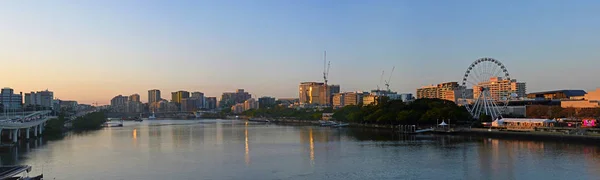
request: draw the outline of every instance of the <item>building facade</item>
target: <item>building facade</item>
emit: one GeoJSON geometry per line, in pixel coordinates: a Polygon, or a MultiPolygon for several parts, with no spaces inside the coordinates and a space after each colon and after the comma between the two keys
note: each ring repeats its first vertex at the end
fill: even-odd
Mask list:
{"type": "Polygon", "coordinates": [[[111,108],[116,112],[128,112],[128,107],[129,97],[124,96],[120,95],[116,96],[111,99],[111,108]]]}
{"type": "Polygon", "coordinates": [[[23,98],[22,93],[18,94],[14,94],[14,90],[10,88],[3,88],[0,93],[0,102],[3,106],[5,110],[18,110],[22,109],[23,102],[23,98]]]}
{"type": "Polygon", "coordinates": [[[206,98],[204,94],[205,93],[199,92],[192,92],[190,98],[194,98],[199,101],[198,104],[199,102],[198,106],[200,109],[205,108],[205,104],[206,98]]]}
{"type": "Polygon", "coordinates": [[[188,98],[190,97],[190,93],[187,91],[176,91],[178,92],[174,92],[170,93],[172,94],[171,102],[178,103],[176,104],[181,104],[182,99],[188,98]]]}
{"type": "Polygon", "coordinates": [[[481,94],[481,93],[485,88],[489,89],[490,94],[493,99],[497,101],[501,101],[510,98],[511,94],[515,94],[519,97],[526,97],[526,84],[523,82],[519,82],[515,79],[503,79],[500,77],[492,77],[489,81],[485,82],[478,83],[477,85],[473,86],[473,98],[478,98],[481,94]]]}
{"type": "Polygon", "coordinates": [[[527,95],[527,99],[544,100],[579,100],[584,99],[586,94],[588,94],[583,90],[556,90],[552,91],[538,92],[532,93],[528,93],[527,95]]]}
{"type": "Polygon", "coordinates": [[[259,98],[258,97],[259,108],[263,108],[272,107],[276,105],[276,101],[274,97],[265,97],[267,96],[259,98]]]}
{"type": "Polygon", "coordinates": [[[205,101],[204,106],[206,109],[212,110],[217,108],[217,98],[215,97],[205,97],[205,101]]]}
{"type": "Polygon", "coordinates": [[[338,108],[350,105],[358,105],[363,103],[363,97],[369,93],[363,92],[342,92],[344,93],[340,93],[334,94],[332,99],[334,108],[338,108]]]}
{"type": "Polygon", "coordinates": [[[24,105],[27,106],[40,106],[43,108],[52,108],[52,102],[54,98],[53,93],[53,92],[46,90],[45,91],[41,91],[35,92],[25,93],[24,98],[25,100],[24,105]]]}
{"type": "Polygon", "coordinates": [[[235,91],[237,92],[226,92],[222,94],[222,97],[220,103],[219,101],[219,106],[222,107],[229,107],[233,105],[238,103],[242,103],[246,100],[251,98],[251,94],[248,94],[250,93],[244,91],[244,89],[239,89],[235,91]]]}
{"type": "Polygon", "coordinates": [[[156,103],[160,101],[162,98],[161,99],[161,94],[160,90],[156,89],[152,89],[154,90],[149,90],[148,93],[148,104],[156,103]]]}
{"type": "Polygon", "coordinates": [[[327,85],[327,87],[324,83],[316,82],[301,82],[299,86],[299,104],[320,105],[324,106],[332,104],[332,100],[333,94],[340,92],[340,85],[327,85]]]}
{"type": "Polygon", "coordinates": [[[561,107],[566,108],[600,108],[600,88],[598,88],[594,91],[591,91],[584,95],[583,99],[581,99],[565,100],[561,101],[561,107]]]}
{"type": "Polygon", "coordinates": [[[247,111],[253,109],[258,109],[259,107],[259,102],[254,99],[255,98],[251,98],[247,100],[244,103],[244,111],[247,111]]]}
{"type": "Polygon", "coordinates": [[[240,113],[244,112],[244,103],[238,103],[234,105],[231,108],[232,113],[237,114],[242,114],[240,113]]]}
{"type": "Polygon", "coordinates": [[[463,97],[462,96],[462,92],[463,92],[465,88],[460,86],[457,82],[446,82],[441,84],[425,86],[417,89],[417,99],[428,98],[433,98],[444,99],[450,101],[457,102],[459,98],[463,97]]]}
{"type": "Polygon", "coordinates": [[[181,111],[193,112],[196,111],[200,110],[204,108],[203,103],[203,99],[202,99],[199,97],[192,97],[188,98],[182,99],[181,106],[181,111]]]}
{"type": "Polygon", "coordinates": [[[137,102],[141,102],[140,99],[140,95],[138,94],[133,94],[128,97],[128,101],[137,102]]]}
{"type": "Polygon", "coordinates": [[[344,97],[345,97],[345,93],[336,93],[335,95],[334,93],[332,100],[332,104],[333,108],[340,108],[345,106],[344,97]]]}
{"type": "Polygon", "coordinates": [[[409,93],[402,93],[404,94],[400,94],[400,99],[404,102],[409,102],[413,100],[414,99],[413,94],[409,93]]]}

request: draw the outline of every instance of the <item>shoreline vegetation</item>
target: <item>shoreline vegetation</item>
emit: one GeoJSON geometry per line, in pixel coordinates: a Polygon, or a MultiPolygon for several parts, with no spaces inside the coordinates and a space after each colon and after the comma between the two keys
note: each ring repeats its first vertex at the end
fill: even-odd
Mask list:
{"type": "Polygon", "coordinates": [[[408,104],[398,100],[388,101],[384,99],[375,105],[351,105],[335,110],[328,108],[320,110],[303,110],[281,107],[274,107],[266,109],[257,109],[247,111],[241,114],[251,118],[264,118],[274,123],[297,124],[315,124],[321,118],[323,113],[333,113],[332,120],[348,123],[351,127],[385,129],[396,131],[399,125],[413,125],[423,128],[437,127],[437,125],[443,121],[450,124],[455,131],[450,132],[446,131],[432,132],[442,134],[473,135],[483,135],[489,137],[506,137],[545,140],[600,142],[600,130],[589,129],[595,133],[581,134],[573,134],[569,131],[577,131],[577,128],[567,128],[563,127],[540,129],[535,129],[532,131],[508,131],[497,129],[482,128],[482,122],[491,122],[491,117],[482,115],[478,120],[473,119],[468,112],[464,108],[457,106],[454,102],[440,99],[418,99],[408,104]]]}
{"type": "Polygon", "coordinates": [[[105,112],[99,111],[101,112],[93,112],[80,117],[76,118],[70,122],[72,127],[68,128],[65,127],[66,118],[62,112],[57,118],[50,119],[44,127],[43,136],[49,138],[61,138],[67,131],[72,130],[76,132],[80,132],[92,130],[97,130],[102,128],[102,124],[106,122],[107,120],[105,112]]]}
{"type": "Polygon", "coordinates": [[[393,100],[389,101],[382,97],[378,103],[365,106],[361,104],[355,105],[349,105],[339,109],[325,108],[321,110],[313,110],[297,109],[282,107],[276,107],[260,109],[254,109],[243,112],[242,115],[255,118],[278,119],[318,121],[322,119],[323,113],[333,113],[332,117],[334,121],[338,121],[357,124],[386,125],[394,126],[401,125],[408,125],[427,126],[436,125],[443,120],[449,120],[462,125],[471,125],[475,124],[470,115],[464,108],[457,106],[454,102],[440,99],[418,99],[408,104],[405,103],[400,100],[393,100]]]}

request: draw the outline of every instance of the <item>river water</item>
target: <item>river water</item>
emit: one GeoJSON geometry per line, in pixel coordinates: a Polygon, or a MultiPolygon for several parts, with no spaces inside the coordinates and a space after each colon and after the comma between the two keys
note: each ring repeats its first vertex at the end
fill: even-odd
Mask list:
{"type": "Polygon", "coordinates": [[[557,142],[486,138],[481,137],[429,135],[404,136],[381,130],[354,129],[348,128],[338,129],[310,126],[290,126],[223,120],[180,121],[176,120],[157,120],[140,122],[125,122],[125,127],[111,128],[80,134],[71,134],[62,139],[48,141],[40,139],[26,143],[21,143],[18,147],[2,149],[0,158],[2,165],[25,164],[33,166],[32,176],[43,172],[46,179],[243,179],[337,179],[341,180],[356,179],[600,179],[600,146],[581,144],[569,144],[557,142]]]}

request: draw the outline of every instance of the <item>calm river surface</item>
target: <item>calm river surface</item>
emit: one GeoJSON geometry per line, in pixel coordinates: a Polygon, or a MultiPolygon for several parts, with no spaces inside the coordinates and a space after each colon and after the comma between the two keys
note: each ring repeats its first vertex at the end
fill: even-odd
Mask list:
{"type": "Polygon", "coordinates": [[[46,179],[247,179],[472,179],[600,179],[600,146],[578,144],[457,136],[424,135],[412,136],[401,136],[383,131],[356,129],[337,129],[309,126],[290,126],[223,120],[178,121],[157,120],[140,122],[126,122],[124,127],[110,128],[83,134],[72,134],[63,139],[50,141],[40,140],[14,148],[4,148],[0,157],[2,165],[17,164],[33,165],[35,176],[43,171],[46,179]]]}

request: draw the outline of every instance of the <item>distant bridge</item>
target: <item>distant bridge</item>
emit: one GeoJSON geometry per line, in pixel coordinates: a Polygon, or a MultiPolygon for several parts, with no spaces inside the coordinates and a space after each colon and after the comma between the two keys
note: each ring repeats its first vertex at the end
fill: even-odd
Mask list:
{"type": "MultiPolygon", "coordinates": [[[[0,135],[8,130],[8,135],[10,140],[14,143],[20,138],[24,135],[29,140],[31,133],[35,136],[40,135],[43,131],[45,123],[50,119],[57,117],[53,116],[50,116],[51,111],[34,111],[36,112],[31,112],[24,116],[8,116],[0,117],[0,135]]],[[[1,135],[0,138],[1,141],[1,135]]]]}

